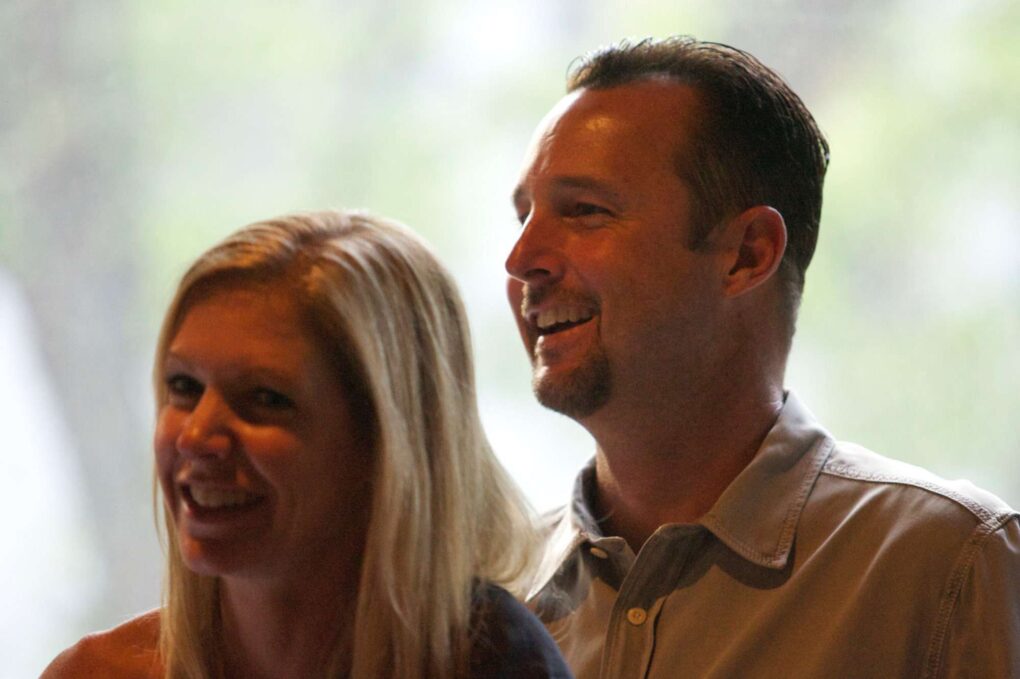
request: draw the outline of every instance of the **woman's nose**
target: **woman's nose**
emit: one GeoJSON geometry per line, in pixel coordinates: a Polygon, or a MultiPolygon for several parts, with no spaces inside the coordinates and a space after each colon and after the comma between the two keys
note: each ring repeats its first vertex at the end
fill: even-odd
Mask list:
{"type": "Polygon", "coordinates": [[[176,441],[177,450],[182,454],[196,457],[209,456],[224,458],[230,454],[234,440],[230,425],[232,414],[229,404],[220,397],[207,389],[184,420],[176,441]]]}

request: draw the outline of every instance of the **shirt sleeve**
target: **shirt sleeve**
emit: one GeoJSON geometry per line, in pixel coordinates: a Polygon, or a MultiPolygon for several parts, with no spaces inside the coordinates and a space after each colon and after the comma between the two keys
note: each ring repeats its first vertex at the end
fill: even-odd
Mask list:
{"type": "Polygon", "coordinates": [[[984,537],[965,576],[945,635],[943,660],[934,676],[950,679],[961,679],[965,677],[1020,677],[1020,519],[1014,514],[999,528],[984,537]]]}
{"type": "Polygon", "coordinates": [[[481,586],[476,596],[471,659],[471,678],[479,679],[574,679],[555,643],[542,624],[529,610],[503,589],[492,585],[481,586]]]}

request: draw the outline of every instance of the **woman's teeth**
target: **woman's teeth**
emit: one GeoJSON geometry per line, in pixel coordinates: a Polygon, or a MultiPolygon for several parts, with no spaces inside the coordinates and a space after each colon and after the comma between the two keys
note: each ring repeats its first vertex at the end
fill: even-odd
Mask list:
{"type": "Polygon", "coordinates": [[[250,504],[256,500],[258,496],[241,489],[223,489],[201,488],[193,486],[189,488],[190,496],[198,506],[210,509],[235,507],[250,504]]]}

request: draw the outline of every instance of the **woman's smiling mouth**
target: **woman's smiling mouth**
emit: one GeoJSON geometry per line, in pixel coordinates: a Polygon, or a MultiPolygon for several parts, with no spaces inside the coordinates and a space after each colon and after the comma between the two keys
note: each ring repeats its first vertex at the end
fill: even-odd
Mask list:
{"type": "Polygon", "coordinates": [[[228,513],[247,509],[259,504],[264,497],[241,488],[228,488],[183,484],[181,488],[181,496],[189,510],[198,517],[202,518],[214,514],[228,513]]]}

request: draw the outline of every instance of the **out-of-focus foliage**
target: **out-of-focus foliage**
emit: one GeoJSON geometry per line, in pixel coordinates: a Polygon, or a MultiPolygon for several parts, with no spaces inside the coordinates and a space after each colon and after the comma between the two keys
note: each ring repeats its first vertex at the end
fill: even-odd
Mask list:
{"type": "Polygon", "coordinates": [[[1015,189],[1020,176],[1020,60],[1012,29],[1020,19],[1017,3],[932,7],[908,3],[890,12],[876,46],[831,83],[816,113],[833,137],[834,158],[827,185],[821,244],[809,280],[798,349],[810,354],[810,362],[794,360],[798,378],[810,383],[837,433],[950,476],[967,476],[1016,502],[1020,497],[1020,475],[1014,471],[1019,440],[1020,376],[1020,232],[1016,228],[1020,199],[1015,189]]]}
{"type": "MultiPolygon", "coordinates": [[[[13,275],[29,300],[43,358],[74,452],[65,471],[80,480],[83,514],[58,530],[41,524],[42,533],[91,535],[104,584],[88,592],[96,567],[80,582],[88,612],[71,603],[51,642],[35,648],[0,639],[0,677],[28,676],[75,637],[158,603],[159,557],[151,515],[149,362],[162,309],[186,263],[215,240],[247,222],[295,209],[360,205],[409,223],[429,238],[461,282],[473,324],[483,413],[497,451],[541,508],[565,498],[574,470],[591,452],[591,442],[575,424],[536,407],[528,391],[528,368],[503,297],[502,263],[517,231],[508,196],[532,128],[561,94],[567,65],[578,54],[621,37],[689,33],[746,48],[784,75],[814,111],[834,147],[820,245],[811,270],[788,380],[837,435],[952,476],[968,476],[1020,505],[1020,478],[1015,471],[1020,384],[1020,243],[1017,184],[1020,177],[1020,55],[1014,35],[1020,12],[1012,0],[962,2],[794,0],[613,0],[595,5],[574,0],[522,0],[512,3],[354,1],[279,3],[173,1],[80,3],[10,0],[0,5],[0,267],[13,275]]],[[[35,553],[2,565],[5,580],[28,583],[35,553]]],[[[10,473],[20,452],[0,443],[0,473],[10,473]]],[[[33,613],[3,608],[10,621],[33,613]]],[[[0,423],[13,412],[0,396],[0,423]]],[[[18,399],[19,385],[7,385],[6,399],[18,399]]]]}

